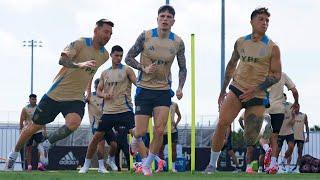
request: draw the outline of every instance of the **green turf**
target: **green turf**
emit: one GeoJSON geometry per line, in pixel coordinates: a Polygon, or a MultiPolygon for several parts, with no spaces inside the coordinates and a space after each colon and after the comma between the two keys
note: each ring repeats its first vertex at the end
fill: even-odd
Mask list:
{"type": "Polygon", "coordinates": [[[154,180],[184,180],[205,179],[212,180],[216,179],[221,180],[247,179],[245,180],[256,179],[260,179],[258,180],[266,179],[270,180],[271,179],[295,180],[302,179],[307,180],[320,179],[320,174],[280,174],[275,175],[259,174],[255,174],[251,175],[243,173],[219,173],[211,175],[204,175],[200,173],[174,173],[167,173],[155,174],[151,177],[147,177],[130,173],[120,173],[100,174],[95,171],[91,171],[86,174],[78,174],[77,171],[67,171],[45,172],[39,172],[35,171],[33,172],[0,172],[0,179],[9,180],[13,179],[44,180],[58,180],[62,179],[71,180],[82,180],[86,179],[95,180],[103,179],[122,180],[130,180],[137,179],[141,180],[145,179],[154,180]]]}

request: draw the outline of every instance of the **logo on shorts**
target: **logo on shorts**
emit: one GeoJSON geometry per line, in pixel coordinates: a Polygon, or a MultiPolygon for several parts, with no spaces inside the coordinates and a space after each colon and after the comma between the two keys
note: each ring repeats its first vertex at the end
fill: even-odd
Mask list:
{"type": "Polygon", "coordinates": [[[59,164],[60,165],[78,165],[79,163],[79,162],[75,157],[71,151],[70,152],[60,159],[59,164]]]}

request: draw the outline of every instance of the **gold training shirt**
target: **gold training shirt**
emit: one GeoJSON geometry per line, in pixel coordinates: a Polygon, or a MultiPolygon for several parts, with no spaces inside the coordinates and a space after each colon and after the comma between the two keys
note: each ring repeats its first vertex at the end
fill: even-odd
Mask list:
{"type": "Polygon", "coordinates": [[[153,74],[147,74],[141,71],[139,73],[137,80],[137,86],[148,89],[157,90],[166,90],[170,89],[171,84],[172,80],[171,75],[171,66],[179,50],[180,43],[182,42],[181,38],[170,31],[169,38],[161,39],[159,38],[157,28],[145,32],[145,40],[144,44],[143,49],[140,56],[140,63],[146,67],[147,66],[153,63],[156,63],[157,69],[153,74]]]}
{"type": "Polygon", "coordinates": [[[67,55],[72,61],[77,63],[92,60],[96,60],[96,67],[92,68],[86,68],[82,69],[78,68],[72,68],[62,67],[61,69],[55,78],[53,84],[47,93],[49,97],[56,101],[68,101],[79,100],[84,101],[84,93],[89,82],[93,77],[98,68],[109,59],[109,54],[103,46],[100,50],[93,49],[93,42],[92,38],[81,38],[71,43],[66,47],[62,53],[67,55]]]}

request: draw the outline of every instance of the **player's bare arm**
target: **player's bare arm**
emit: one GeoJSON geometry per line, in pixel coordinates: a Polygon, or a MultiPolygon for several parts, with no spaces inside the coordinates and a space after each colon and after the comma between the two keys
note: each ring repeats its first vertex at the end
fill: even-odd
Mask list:
{"type": "Polygon", "coordinates": [[[131,83],[133,83],[136,87],[136,76],[133,70],[134,69],[132,69],[128,67],[127,66],[126,71],[127,75],[131,83]]]}
{"type": "Polygon", "coordinates": [[[176,92],[176,95],[178,99],[181,99],[183,95],[182,90],[184,86],[186,80],[187,72],[186,64],[185,51],[185,46],[183,42],[184,41],[181,41],[179,47],[179,51],[177,53],[177,58],[179,69],[179,84],[178,88],[176,92]]]}
{"type": "Polygon", "coordinates": [[[137,39],[135,43],[130,49],[127,54],[125,60],[126,64],[132,67],[133,68],[138,70],[143,71],[144,67],[143,65],[138,62],[135,58],[136,57],[141,53],[143,49],[143,45],[145,41],[145,33],[141,33],[137,39]]]}
{"type": "Polygon", "coordinates": [[[59,62],[59,64],[65,67],[70,68],[78,68],[95,67],[96,65],[96,61],[94,60],[89,60],[84,62],[78,63],[75,62],[65,54],[63,53],[62,52],[59,62]]]}

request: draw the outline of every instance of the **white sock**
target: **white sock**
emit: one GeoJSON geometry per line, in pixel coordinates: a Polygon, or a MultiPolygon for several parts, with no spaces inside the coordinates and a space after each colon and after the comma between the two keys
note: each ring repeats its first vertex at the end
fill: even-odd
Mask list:
{"type": "Polygon", "coordinates": [[[39,159],[41,163],[45,163],[45,159],[44,152],[45,154],[44,149],[42,143],[41,143],[39,144],[38,144],[37,148],[40,155],[39,154],[39,159]]]}
{"type": "Polygon", "coordinates": [[[99,168],[105,168],[104,163],[104,159],[100,159],[99,161],[98,159],[99,168]]]}
{"type": "Polygon", "coordinates": [[[91,159],[89,159],[85,158],[85,161],[83,166],[87,168],[90,168],[91,164],[91,159]]]}
{"type": "Polygon", "coordinates": [[[275,157],[271,157],[271,161],[270,166],[272,167],[276,165],[277,163],[277,158],[275,157]]]}
{"type": "Polygon", "coordinates": [[[217,161],[221,152],[222,151],[216,152],[215,153],[212,149],[211,151],[210,160],[209,165],[215,167],[216,167],[217,163],[217,161]]]}
{"type": "Polygon", "coordinates": [[[175,169],[175,162],[172,162],[172,169],[175,169]]]}
{"type": "Polygon", "coordinates": [[[145,162],[147,158],[142,158],[141,162],[143,163],[141,164],[145,163],[145,162]]]}
{"type": "Polygon", "coordinates": [[[155,159],[158,163],[159,162],[162,160],[159,156],[155,155],[155,159]]]}
{"type": "Polygon", "coordinates": [[[9,153],[8,158],[16,160],[19,154],[19,152],[13,152],[13,151],[9,153]]]}
{"type": "Polygon", "coordinates": [[[152,153],[149,151],[149,153],[144,163],[143,162],[143,166],[148,167],[150,167],[152,162],[153,162],[154,159],[156,155],[152,153]]]}
{"type": "Polygon", "coordinates": [[[282,159],[282,164],[285,165],[287,164],[287,159],[285,158],[282,159]]]}
{"type": "Polygon", "coordinates": [[[115,162],[115,156],[108,156],[108,160],[114,162],[115,162]]]}
{"type": "Polygon", "coordinates": [[[269,149],[269,145],[267,144],[265,144],[262,146],[265,151],[267,151],[269,149]]]}

